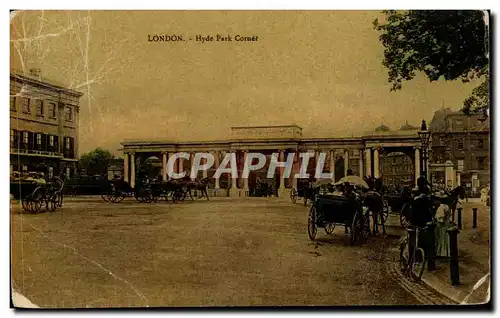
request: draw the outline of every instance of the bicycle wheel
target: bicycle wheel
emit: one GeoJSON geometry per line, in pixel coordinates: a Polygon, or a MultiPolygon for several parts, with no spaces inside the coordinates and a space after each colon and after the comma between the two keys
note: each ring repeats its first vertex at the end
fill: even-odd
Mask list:
{"type": "Polygon", "coordinates": [[[406,215],[410,208],[410,206],[405,204],[401,210],[400,215],[400,223],[403,228],[406,228],[408,224],[408,222],[406,218],[406,215]]]}
{"type": "Polygon", "coordinates": [[[411,267],[411,271],[410,271],[412,279],[416,281],[420,281],[424,271],[426,262],[424,249],[420,248],[415,249],[415,255],[412,262],[411,267]]]}

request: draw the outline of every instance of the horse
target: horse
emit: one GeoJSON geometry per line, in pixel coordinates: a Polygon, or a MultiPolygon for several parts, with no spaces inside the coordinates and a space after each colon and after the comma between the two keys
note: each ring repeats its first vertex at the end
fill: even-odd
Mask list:
{"type": "Polygon", "coordinates": [[[170,192],[171,194],[173,202],[184,199],[186,195],[186,191],[183,190],[186,188],[187,181],[186,177],[181,179],[172,179],[165,181],[156,182],[151,184],[151,189],[154,197],[157,198],[162,194],[164,194],[164,198],[168,201],[167,197],[170,192]]]}
{"type": "Polygon", "coordinates": [[[209,201],[208,190],[207,192],[208,186],[210,179],[211,178],[207,177],[200,180],[191,180],[186,182],[187,193],[188,192],[191,199],[194,200],[193,196],[192,195],[191,190],[198,190],[202,192],[202,197],[205,196],[209,201]]]}
{"type": "Polygon", "coordinates": [[[369,216],[370,211],[372,213],[373,221],[374,222],[373,229],[371,234],[374,235],[378,230],[378,226],[381,225],[382,229],[384,235],[388,235],[387,234],[385,226],[385,221],[383,213],[384,211],[384,201],[382,193],[378,192],[374,190],[369,190],[364,196],[363,200],[363,204],[367,209],[365,216],[369,216]]]}

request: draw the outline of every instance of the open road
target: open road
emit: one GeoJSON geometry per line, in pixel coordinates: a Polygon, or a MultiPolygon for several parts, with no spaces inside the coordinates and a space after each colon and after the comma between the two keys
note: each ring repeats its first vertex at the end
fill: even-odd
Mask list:
{"type": "Polygon", "coordinates": [[[108,203],[96,198],[74,201],[68,200],[60,210],[33,215],[22,213],[19,204],[13,204],[11,210],[11,249],[13,287],[39,307],[78,308],[103,307],[225,306],[372,305],[397,305],[419,304],[418,300],[394,281],[385,270],[390,248],[394,246],[394,238],[377,237],[360,246],[350,246],[342,226],[335,229],[333,235],[327,235],[319,228],[317,242],[310,241],[307,234],[307,209],[301,204],[294,204],[274,198],[249,198],[245,199],[213,198],[208,202],[204,200],[188,201],[174,204],[162,202],[155,204],[139,203],[130,198],[118,204],[108,203]]]}

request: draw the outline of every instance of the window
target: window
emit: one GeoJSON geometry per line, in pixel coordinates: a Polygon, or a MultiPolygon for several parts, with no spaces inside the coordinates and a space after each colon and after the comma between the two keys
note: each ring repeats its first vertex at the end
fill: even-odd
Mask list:
{"type": "Polygon", "coordinates": [[[53,135],[49,135],[49,146],[53,147],[54,145],[54,137],[53,135]]]}
{"type": "Polygon", "coordinates": [[[478,160],[478,169],[480,170],[484,170],[485,168],[485,161],[486,161],[484,157],[479,157],[478,160]]]}
{"type": "Polygon", "coordinates": [[[48,178],[53,178],[53,167],[48,167],[48,178]]]}
{"type": "Polygon", "coordinates": [[[457,163],[458,169],[456,170],[460,171],[463,171],[464,167],[464,160],[458,160],[458,165],[457,163]]]}
{"type": "Polygon", "coordinates": [[[36,139],[37,145],[41,145],[41,142],[42,136],[39,132],[36,136],[36,139]]]}
{"type": "Polygon", "coordinates": [[[28,98],[23,98],[22,101],[22,111],[25,113],[31,114],[29,113],[31,113],[30,104],[30,99],[28,98]]]}
{"type": "Polygon", "coordinates": [[[23,132],[23,142],[24,144],[28,144],[28,132],[23,132]]]}
{"type": "Polygon", "coordinates": [[[15,106],[16,98],[14,97],[10,97],[10,110],[12,111],[16,111],[16,104],[15,106]]]}
{"type": "Polygon", "coordinates": [[[39,116],[43,116],[44,112],[43,105],[43,101],[39,99],[37,99],[36,101],[35,99],[36,111],[36,115],[39,116]]]}
{"type": "Polygon", "coordinates": [[[12,129],[10,131],[10,141],[12,145],[14,142],[15,131],[12,129]]]}
{"type": "Polygon", "coordinates": [[[72,115],[73,115],[72,112],[72,108],[70,106],[66,106],[65,109],[65,120],[67,121],[71,121],[73,120],[72,115]]]}
{"type": "Polygon", "coordinates": [[[70,178],[70,174],[71,170],[70,167],[66,167],[65,171],[66,169],[66,178],[69,179],[70,178]]]}
{"type": "Polygon", "coordinates": [[[49,115],[51,118],[55,118],[57,117],[56,108],[57,110],[56,105],[55,103],[49,103],[49,115]]]}
{"type": "Polygon", "coordinates": [[[65,137],[65,149],[68,150],[70,149],[70,139],[69,137],[65,137]]]}
{"type": "Polygon", "coordinates": [[[463,139],[460,139],[458,142],[457,148],[459,149],[457,150],[463,150],[464,148],[464,143],[463,139]]]}
{"type": "Polygon", "coordinates": [[[479,148],[483,148],[484,146],[484,140],[480,139],[477,141],[477,147],[479,148]]]}
{"type": "Polygon", "coordinates": [[[26,165],[22,165],[22,170],[23,172],[27,172],[28,170],[28,166],[26,165]]]}

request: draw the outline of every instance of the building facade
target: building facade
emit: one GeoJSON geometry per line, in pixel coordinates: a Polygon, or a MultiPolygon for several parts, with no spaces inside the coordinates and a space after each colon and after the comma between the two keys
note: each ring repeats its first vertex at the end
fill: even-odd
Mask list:
{"type": "MultiPolygon", "coordinates": [[[[231,180],[228,174],[224,174],[219,178],[214,178],[213,189],[229,188],[230,195],[241,196],[247,196],[256,178],[265,178],[268,167],[267,163],[261,170],[251,173],[248,178],[241,178],[246,152],[259,152],[269,157],[274,153],[279,153],[279,161],[284,161],[289,153],[312,152],[316,155],[309,162],[308,173],[313,173],[316,166],[316,159],[319,153],[327,153],[323,172],[332,172],[336,181],[345,176],[349,168],[355,174],[362,177],[366,176],[383,177],[383,169],[381,169],[381,159],[393,152],[401,153],[412,162],[411,174],[412,180],[416,180],[416,176],[420,176],[420,140],[416,129],[401,129],[392,131],[385,126],[357,137],[335,138],[308,138],[302,136],[302,128],[295,125],[279,126],[231,127],[231,138],[227,140],[180,142],[155,140],[130,140],[122,142],[124,157],[124,180],[129,182],[133,188],[138,177],[137,171],[144,161],[153,156],[160,160],[163,180],[167,180],[166,164],[171,155],[180,152],[186,152],[191,154],[190,159],[177,160],[173,171],[179,172],[188,171],[196,152],[211,152],[215,158],[215,166],[208,171],[201,172],[198,178],[211,177],[227,152],[235,153],[237,159],[238,177],[231,180]]],[[[278,168],[275,179],[271,180],[278,190],[278,194],[297,187],[297,180],[292,175],[287,179],[278,168]]],[[[297,172],[302,163],[296,155],[292,170],[297,172]]],[[[407,178],[408,172],[403,176],[407,178]]]]}
{"type": "Polygon", "coordinates": [[[78,136],[79,102],[82,93],[64,87],[53,83],[42,78],[38,69],[32,69],[29,74],[25,74],[11,71],[10,78],[10,167],[11,171],[28,172],[43,164],[47,167],[50,176],[63,172],[70,178],[76,171],[78,159],[78,136]]]}
{"type": "Polygon", "coordinates": [[[446,178],[446,171],[453,169],[452,175],[455,179],[455,183],[465,185],[471,192],[476,193],[482,188],[490,184],[490,124],[489,119],[483,120],[481,116],[477,115],[468,116],[460,111],[454,111],[442,108],[436,112],[430,125],[430,129],[432,132],[432,150],[430,158],[434,172],[432,176],[434,182],[448,186],[453,182],[448,179],[446,185],[443,180],[446,178]]]}

